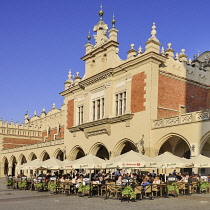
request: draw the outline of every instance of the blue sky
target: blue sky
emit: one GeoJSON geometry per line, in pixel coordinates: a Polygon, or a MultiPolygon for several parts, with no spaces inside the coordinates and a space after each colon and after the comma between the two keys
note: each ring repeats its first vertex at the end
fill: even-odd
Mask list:
{"type": "Polygon", "coordinates": [[[144,44],[150,36],[151,27],[153,22],[156,22],[157,30],[157,37],[165,48],[170,41],[173,49],[177,52],[184,48],[189,58],[193,58],[193,54],[204,51],[209,50],[210,42],[209,12],[210,4],[209,0],[202,0],[198,1],[192,0],[134,0],[130,1],[126,0],[58,0],[0,0],[0,91],[0,117],[5,121],[23,122],[25,111],[29,110],[29,116],[32,117],[35,110],[40,114],[42,109],[50,110],[55,101],[57,109],[62,105],[63,99],[59,94],[64,88],[64,83],[67,78],[68,70],[72,69],[73,73],[79,71],[82,77],[84,73],[84,63],[80,58],[84,55],[85,51],[84,46],[87,42],[87,34],[90,28],[92,34],[93,27],[99,20],[98,12],[101,2],[103,3],[104,16],[104,20],[111,28],[111,22],[113,11],[116,18],[116,27],[119,31],[120,55],[124,60],[132,42],[135,44],[136,51],[140,45],[144,48],[144,44]]]}

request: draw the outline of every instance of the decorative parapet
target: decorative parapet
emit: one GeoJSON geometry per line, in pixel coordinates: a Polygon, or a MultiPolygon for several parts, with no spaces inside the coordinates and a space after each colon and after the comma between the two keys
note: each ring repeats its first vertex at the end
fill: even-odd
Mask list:
{"type": "Polygon", "coordinates": [[[179,124],[179,118],[177,115],[176,117],[168,118],[167,117],[164,121],[164,125],[166,126],[170,126],[179,124]]]}
{"type": "Polygon", "coordinates": [[[64,144],[64,139],[59,139],[61,140],[55,140],[44,142],[37,143],[33,144],[27,145],[22,146],[9,149],[2,150],[1,153],[4,154],[16,152],[28,150],[35,149],[39,148],[52,146],[64,144]]]}
{"type": "Polygon", "coordinates": [[[205,111],[207,112],[200,112],[196,113],[196,121],[210,120],[209,119],[209,111],[205,111]]]}
{"type": "Polygon", "coordinates": [[[185,114],[177,116],[174,116],[169,118],[165,118],[154,120],[152,122],[152,129],[162,128],[166,127],[173,126],[190,123],[194,123],[203,121],[210,120],[210,110],[205,110],[203,111],[199,111],[185,114]]]}
{"type": "Polygon", "coordinates": [[[181,115],[180,118],[180,124],[191,123],[192,121],[192,113],[188,113],[190,114],[181,115]]]}

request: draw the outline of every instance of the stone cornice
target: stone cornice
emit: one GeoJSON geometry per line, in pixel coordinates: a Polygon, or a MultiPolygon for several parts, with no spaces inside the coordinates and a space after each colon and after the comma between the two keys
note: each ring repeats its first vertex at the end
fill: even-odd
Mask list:
{"type": "Polygon", "coordinates": [[[74,86],[70,88],[59,93],[61,96],[67,96],[75,93],[81,90],[81,87],[79,85],[75,85],[77,86],[74,86]]]}
{"type": "Polygon", "coordinates": [[[124,63],[115,68],[114,73],[116,73],[118,71],[123,69],[124,71],[128,71],[124,68],[130,68],[132,66],[136,65],[140,63],[144,63],[145,65],[145,62],[154,62],[158,64],[162,64],[161,63],[166,61],[167,58],[161,55],[154,52],[148,52],[150,53],[143,54],[140,56],[136,56],[135,58],[124,63]]]}
{"type": "Polygon", "coordinates": [[[93,76],[86,79],[80,82],[79,85],[83,90],[85,87],[97,82],[105,79],[113,75],[114,71],[113,67],[112,69],[111,67],[110,69],[108,69],[95,75],[93,75],[93,76]]]}
{"type": "Polygon", "coordinates": [[[106,118],[90,122],[81,124],[81,125],[76,126],[69,129],[70,132],[84,131],[84,129],[93,127],[107,124],[111,124],[115,123],[122,122],[129,120],[131,120],[132,119],[134,114],[126,114],[119,116],[110,118],[106,118]]]}
{"type": "Polygon", "coordinates": [[[108,47],[113,46],[118,47],[119,43],[115,41],[111,40],[109,40],[109,41],[100,46],[99,46],[95,48],[93,48],[93,50],[87,54],[82,57],[81,59],[84,61],[85,61],[90,58],[94,57],[95,55],[99,53],[107,50],[107,48],[110,48],[108,47]]]}
{"type": "Polygon", "coordinates": [[[171,78],[185,82],[191,84],[207,89],[210,89],[210,86],[209,86],[205,84],[200,83],[196,81],[189,79],[185,77],[183,77],[173,74],[172,73],[161,70],[159,70],[159,74],[166,76],[170,78],[171,78]]]}

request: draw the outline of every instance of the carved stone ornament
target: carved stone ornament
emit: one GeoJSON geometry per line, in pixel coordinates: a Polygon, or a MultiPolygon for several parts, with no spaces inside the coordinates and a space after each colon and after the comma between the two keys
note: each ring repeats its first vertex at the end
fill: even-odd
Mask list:
{"type": "Polygon", "coordinates": [[[84,133],[87,139],[88,138],[91,136],[100,135],[104,134],[111,135],[111,128],[110,124],[104,124],[106,125],[102,125],[89,128],[84,129],[84,133]]]}

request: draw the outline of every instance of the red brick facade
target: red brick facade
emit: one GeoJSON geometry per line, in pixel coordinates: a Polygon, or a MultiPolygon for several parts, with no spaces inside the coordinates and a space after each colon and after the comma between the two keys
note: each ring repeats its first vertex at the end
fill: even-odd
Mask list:
{"type": "Polygon", "coordinates": [[[16,138],[8,137],[4,137],[3,140],[3,149],[7,149],[11,148],[18,147],[26,145],[38,143],[42,141],[43,140],[29,139],[16,138]]]}
{"type": "Polygon", "coordinates": [[[72,127],[74,123],[74,100],[73,99],[69,101],[68,100],[67,109],[67,129],[72,127]]]}
{"type": "Polygon", "coordinates": [[[48,135],[47,137],[47,132],[45,131],[46,132],[42,132],[42,141],[47,140],[45,141],[50,141],[56,139],[60,139],[64,138],[64,128],[62,128],[64,127],[60,128],[60,132],[58,133],[57,130],[57,129],[50,130],[48,135]],[[56,134],[57,134],[59,135],[56,135],[56,137],[53,136],[56,134]]]}
{"type": "Polygon", "coordinates": [[[185,106],[186,112],[190,112],[202,110],[209,108],[210,108],[210,93],[207,87],[199,87],[198,84],[191,84],[186,81],[177,80],[180,78],[172,78],[165,75],[159,75],[158,90],[158,118],[161,118],[174,116],[179,114],[180,112],[180,105],[185,106]],[[173,109],[171,110],[165,110],[167,109],[173,109]]]}
{"type": "Polygon", "coordinates": [[[132,77],[131,92],[131,112],[134,113],[142,111],[146,110],[145,109],[144,102],[146,101],[145,97],[146,91],[145,92],[144,88],[146,85],[145,81],[146,77],[145,72],[143,72],[138,74],[137,74],[132,77]]]}

